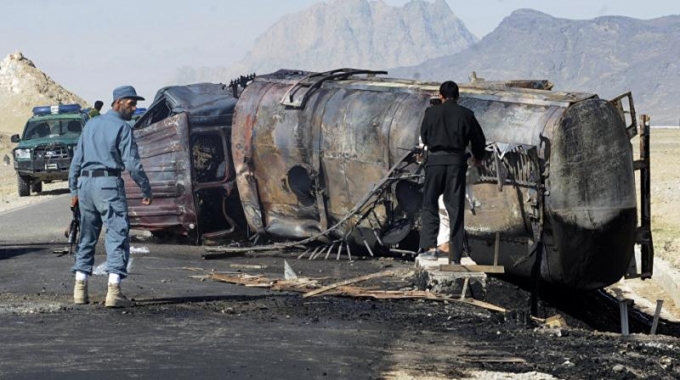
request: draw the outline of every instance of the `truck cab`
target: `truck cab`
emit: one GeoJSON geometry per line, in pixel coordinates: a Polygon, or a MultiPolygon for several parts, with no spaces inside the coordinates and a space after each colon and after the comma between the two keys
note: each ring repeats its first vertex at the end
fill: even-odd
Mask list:
{"type": "Polygon", "coordinates": [[[79,104],[69,104],[67,105],[45,106],[33,107],[33,114],[27,122],[21,135],[18,134],[11,136],[11,141],[19,144],[13,149],[14,168],[17,173],[18,196],[29,196],[31,192],[38,193],[42,191],[42,184],[54,181],[68,180],[69,169],[74,150],[88,117],[79,104]]]}

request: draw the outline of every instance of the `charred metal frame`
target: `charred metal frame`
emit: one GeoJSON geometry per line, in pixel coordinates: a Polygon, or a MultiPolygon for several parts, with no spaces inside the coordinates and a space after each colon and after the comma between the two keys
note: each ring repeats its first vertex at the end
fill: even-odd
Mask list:
{"type": "Polygon", "coordinates": [[[650,171],[651,167],[650,160],[650,117],[647,115],[642,115],[640,119],[640,160],[634,161],[634,169],[640,171],[640,201],[641,205],[640,216],[641,216],[640,223],[637,229],[636,243],[641,245],[641,271],[639,276],[644,279],[651,278],[653,273],[654,249],[651,228],[651,175],[650,171]]]}
{"type": "MultiPolygon", "coordinates": [[[[394,197],[394,186],[398,181],[422,177],[419,173],[421,164],[418,160],[418,156],[423,152],[419,149],[413,149],[406,153],[388,172],[386,176],[377,183],[373,187],[345,216],[332,226],[321,232],[304,240],[285,243],[246,247],[223,247],[207,248],[208,253],[202,256],[206,259],[221,258],[233,253],[298,249],[307,249],[297,257],[302,258],[309,254],[309,260],[313,259],[324,253],[327,260],[337,245],[336,260],[340,259],[343,248],[346,250],[348,259],[351,260],[350,240],[355,231],[361,241],[357,242],[364,245],[370,255],[374,255],[366,235],[365,228],[360,226],[361,222],[373,216],[381,228],[380,219],[375,217],[374,210],[379,204],[392,204],[396,203],[390,198],[394,197]],[[349,226],[341,238],[331,239],[332,233],[343,226],[349,226]],[[308,249],[307,245],[316,245],[308,249]]],[[[378,233],[372,230],[377,241],[381,246],[383,245],[378,233]]]]}
{"type": "Polygon", "coordinates": [[[377,71],[347,68],[343,68],[321,73],[310,73],[302,78],[290,88],[281,101],[282,105],[295,108],[303,108],[313,91],[321,86],[325,81],[346,79],[354,75],[365,74],[370,77],[376,75],[387,74],[387,71],[377,71]],[[295,99],[295,95],[304,88],[306,89],[295,99]]]}
{"type": "Polygon", "coordinates": [[[636,244],[640,244],[641,252],[641,267],[638,274],[634,256],[631,265],[631,270],[625,277],[630,278],[638,278],[647,279],[652,277],[653,273],[654,249],[651,228],[651,184],[650,135],[650,116],[645,114],[640,116],[640,122],[638,127],[636,114],[631,91],[610,100],[619,111],[626,125],[626,130],[630,140],[639,135],[640,142],[640,159],[633,162],[634,170],[640,172],[640,220],[636,230],[636,244]],[[624,103],[624,99],[628,104],[627,110],[624,103]]]}

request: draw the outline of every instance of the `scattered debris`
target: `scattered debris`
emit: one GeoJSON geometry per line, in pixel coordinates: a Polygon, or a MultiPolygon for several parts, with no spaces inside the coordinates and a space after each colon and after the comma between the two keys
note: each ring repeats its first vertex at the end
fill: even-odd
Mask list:
{"type": "Polygon", "coordinates": [[[376,278],[388,276],[393,276],[399,274],[406,274],[402,271],[389,270],[381,272],[362,276],[342,281],[329,285],[323,287],[307,293],[302,296],[305,298],[317,295],[341,286],[348,285],[354,283],[376,278]]]}
{"type": "Polygon", "coordinates": [[[297,279],[298,277],[297,275],[287,261],[288,260],[284,260],[284,279],[289,280],[293,279],[297,279]]]}
{"type": "Polygon", "coordinates": [[[228,265],[232,268],[249,269],[264,269],[268,267],[266,265],[254,264],[237,264],[233,263],[228,265]]]}
{"type": "Polygon", "coordinates": [[[140,247],[130,246],[130,252],[131,254],[150,253],[150,251],[148,247],[140,247]]]}

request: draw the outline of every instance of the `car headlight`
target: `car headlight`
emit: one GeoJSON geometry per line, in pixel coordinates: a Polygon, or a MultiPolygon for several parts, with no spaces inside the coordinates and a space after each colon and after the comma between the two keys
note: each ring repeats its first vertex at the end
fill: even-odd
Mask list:
{"type": "Polygon", "coordinates": [[[30,159],[31,154],[30,153],[30,149],[16,149],[15,152],[15,159],[19,160],[20,159],[30,159]]]}

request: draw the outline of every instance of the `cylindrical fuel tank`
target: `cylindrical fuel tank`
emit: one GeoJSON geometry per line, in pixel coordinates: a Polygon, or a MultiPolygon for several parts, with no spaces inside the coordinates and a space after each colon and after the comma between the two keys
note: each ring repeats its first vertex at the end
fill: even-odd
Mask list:
{"type": "MultiPolygon", "coordinates": [[[[465,222],[472,258],[479,264],[493,263],[494,237],[500,236],[499,262],[509,275],[527,278],[538,272],[544,281],[579,288],[596,288],[616,282],[625,272],[632,256],[636,223],[636,208],[632,151],[621,116],[614,106],[592,94],[566,93],[485,84],[461,85],[460,104],[475,112],[489,143],[535,147],[540,172],[536,173],[542,191],[519,185],[499,187],[496,182],[480,180],[470,185],[477,200],[474,212],[465,212],[465,222]],[[534,249],[536,218],[532,219],[537,197],[541,197],[542,249],[534,249]]],[[[239,192],[248,223],[257,231],[279,239],[304,239],[322,231],[347,214],[408,150],[417,145],[422,118],[431,96],[437,94],[438,84],[396,79],[289,71],[280,71],[273,74],[257,77],[242,93],[236,106],[232,129],[232,150],[239,192]]],[[[376,209],[379,218],[387,219],[386,210],[376,209]]],[[[347,231],[338,230],[336,235],[341,236],[347,231]]],[[[485,166],[494,160],[489,156],[485,166]]]]}

